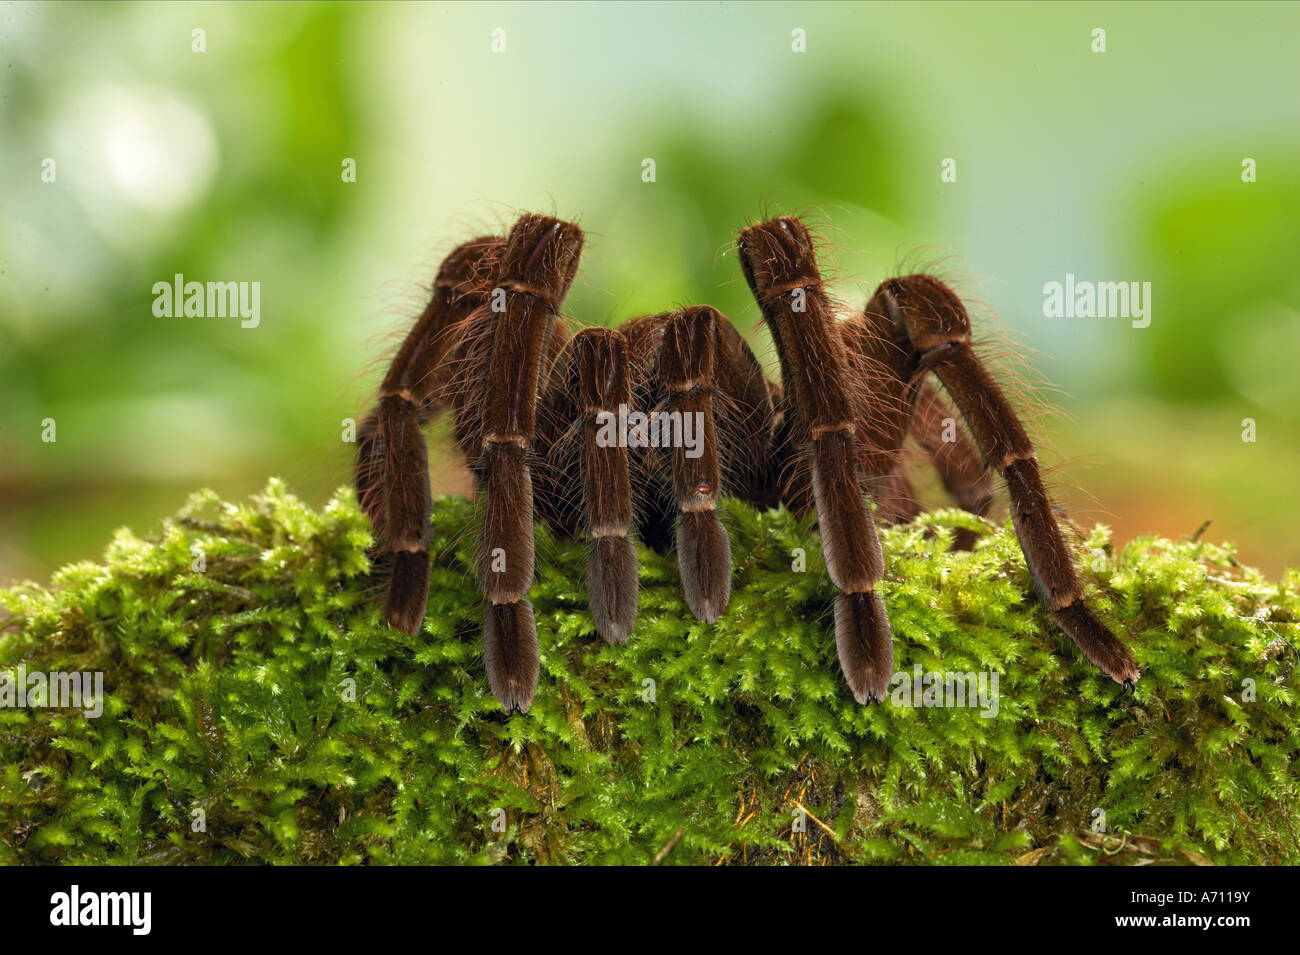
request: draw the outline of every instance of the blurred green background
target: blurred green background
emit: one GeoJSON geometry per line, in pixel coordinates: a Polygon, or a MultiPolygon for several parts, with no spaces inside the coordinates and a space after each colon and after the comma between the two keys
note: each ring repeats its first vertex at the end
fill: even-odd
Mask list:
{"type": "MultiPolygon", "coordinates": [[[[1288,4],[697,4],[449,5],[442,4],[19,4],[0,6],[0,578],[44,576],[63,562],[95,556],[115,526],[154,527],[198,485],[243,496],[277,473],[314,503],[348,478],[353,446],[341,441],[341,419],[363,413],[389,353],[419,309],[442,252],[531,208],[581,220],[590,249],[567,311],[583,323],[606,323],[692,301],[716,304],[745,330],[758,318],[728,245],[738,226],[771,212],[807,213],[830,243],[834,292],[856,306],[887,273],[920,264],[934,267],[974,298],[982,328],[1022,349],[1036,395],[1061,412],[1035,422],[1057,494],[1078,521],[1112,523],[1122,538],[1145,532],[1186,537],[1211,518],[1210,538],[1237,540],[1242,559],[1273,572],[1300,562],[1300,372],[1300,66],[1300,7],[1288,4]],[[1152,282],[1152,323],[1043,317],[1043,285],[1069,273],[1086,280],[1152,282]],[[152,285],[178,273],[190,279],[261,282],[261,321],[154,317],[152,285]],[[941,182],[941,161],[956,159],[957,182],[941,182]],[[1245,157],[1257,161],[1257,182],[1241,181],[1245,157]],[[43,419],[55,418],[57,441],[41,441],[43,419]],[[1257,441],[1242,442],[1244,418],[1256,420],[1257,441]],[[356,183],[341,180],[344,159],[356,160],[356,183]],[[1106,30],[1106,52],[1093,52],[1093,29],[1106,30]],[[654,158],[656,180],[642,182],[643,158],[654,158]],[[44,159],[55,159],[56,181],[42,181],[44,159]],[[806,52],[793,51],[793,30],[804,30],[806,52]]],[[[464,490],[464,474],[442,443],[432,456],[437,490],[464,490]]],[[[753,339],[770,362],[770,341],[757,329],[753,339]]]]}

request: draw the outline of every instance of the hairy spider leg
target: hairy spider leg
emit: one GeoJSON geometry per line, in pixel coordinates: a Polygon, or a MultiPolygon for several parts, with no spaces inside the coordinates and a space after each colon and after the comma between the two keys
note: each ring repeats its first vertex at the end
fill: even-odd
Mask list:
{"type": "Polygon", "coordinates": [[[446,383],[448,374],[442,363],[454,341],[457,327],[486,300],[482,280],[503,246],[499,238],[485,236],[460,245],[447,256],[440,268],[429,304],[403,341],[381,385],[378,405],[363,421],[359,431],[356,485],[361,505],[370,518],[380,553],[393,555],[383,619],[392,626],[412,634],[419,630],[426,611],[430,570],[428,557],[431,505],[426,444],[421,428],[441,408],[432,398],[446,383]]]}
{"type": "Polygon", "coordinates": [[[526,215],[517,222],[507,238],[491,294],[494,312],[499,301],[491,351],[490,382],[486,395],[479,467],[486,499],[478,553],[478,573],[481,590],[489,601],[484,630],[484,657],[490,688],[507,712],[527,710],[535,693],[540,663],[532,608],[526,597],[534,572],[533,492],[528,457],[534,433],[542,361],[563,300],[574,277],[582,250],[582,233],[576,225],[546,216],[526,215]]]}
{"type": "Polygon", "coordinates": [[[831,580],[841,592],[835,599],[835,625],[838,656],[847,681],[856,699],[862,703],[883,699],[893,672],[892,637],[882,598],[874,589],[884,570],[883,554],[862,486],[862,440],[855,423],[859,416],[848,383],[848,358],[833,321],[808,231],[798,219],[782,217],[742,230],[737,243],[742,270],[773,336],[786,388],[794,397],[786,406],[792,417],[790,440],[794,452],[808,457],[823,551],[831,580]]]}
{"type": "MultiPolygon", "coordinates": [[[[911,432],[926,453],[947,491],[962,508],[984,517],[992,505],[992,491],[987,467],[936,390],[918,372],[917,363],[901,315],[893,303],[877,293],[865,304],[860,321],[846,322],[842,331],[851,358],[856,361],[866,414],[861,422],[869,452],[864,467],[878,507],[878,518],[885,523],[904,523],[918,516],[921,508],[902,469],[901,450],[905,434],[911,432]]],[[[970,549],[976,533],[963,530],[956,535],[956,547],[970,549]]]]}
{"type": "Polygon", "coordinates": [[[684,428],[688,414],[700,425],[697,456],[690,456],[683,440],[674,441],[671,451],[673,494],[679,512],[676,535],[679,572],[687,604],[698,619],[710,623],[719,619],[729,602],[732,565],[729,537],[716,512],[720,481],[713,402],[719,314],[709,306],[695,306],[671,314],[667,319],[659,361],[660,375],[669,394],[668,405],[670,415],[679,415],[684,428]]]}
{"type": "Polygon", "coordinates": [[[780,392],[767,380],[761,365],[746,341],[729,320],[720,313],[714,313],[716,340],[714,356],[714,414],[718,443],[722,484],[729,494],[737,495],[759,508],[771,508],[780,505],[779,469],[774,457],[775,421],[774,392],[779,398],[780,392]]]}
{"type": "Polygon", "coordinates": [[[858,320],[842,322],[838,327],[845,347],[851,382],[858,399],[858,433],[861,438],[863,475],[876,507],[876,519],[885,524],[908,523],[920,513],[921,506],[905,473],[902,446],[908,430],[915,390],[905,365],[909,350],[897,338],[886,317],[868,307],[858,320]]]}
{"type": "Polygon", "coordinates": [[[731,553],[729,537],[717,516],[716,504],[724,489],[760,507],[779,504],[772,461],[774,416],[771,391],[761,366],[741,335],[723,315],[709,306],[696,306],[631,320],[621,327],[629,343],[633,401],[692,429],[689,447],[683,440],[664,453],[655,448],[637,449],[629,456],[634,487],[641,488],[637,521],[643,541],[663,548],[674,541],[685,600],[697,618],[711,623],[723,613],[730,597],[731,553]]]}
{"type": "Polygon", "coordinates": [[[599,439],[602,433],[608,436],[610,423],[618,420],[620,407],[627,408],[631,401],[627,341],[620,331],[597,327],[581,330],[571,341],[575,357],[576,387],[582,420],[582,481],[588,529],[593,539],[587,563],[587,590],[591,612],[598,632],[609,644],[625,644],[636,624],[639,586],[637,556],[630,532],[633,517],[628,455],[624,442],[599,439]]]}
{"type": "Polygon", "coordinates": [[[1135,682],[1141,675],[1131,653],[1084,603],[1080,585],[1043,484],[1032,444],[998,385],[971,347],[971,325],[963,303],[947,286],[930,276],[918,274],[883,282],[876,292],[900,311],[919,369],[934,371],[962,413],[988,466],[1000,472],[1008,487],[1012,520],[1034,584],[1045,606],[1088,659],[1120,684],[1135,682]]]}
{"type": "MultiPolygon", "coordinates": [[[[916,438],[937,472],[946,491],[963,510],[986,518],[993,507],[993,493],[989,470],[963,429],[958,428],[952,411],[929,381],[922,381],[914,404],[909,430],[916,438]]],[[[954,547],[969,551],[979,533],[959,527],[955,535],[954,547]]]]}

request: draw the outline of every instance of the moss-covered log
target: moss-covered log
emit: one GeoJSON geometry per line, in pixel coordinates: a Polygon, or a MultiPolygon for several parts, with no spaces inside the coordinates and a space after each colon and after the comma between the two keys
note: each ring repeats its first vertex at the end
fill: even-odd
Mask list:
{"type": "Polygon", "coordinates": [[[348,490],[317,513],[273,482],[264,495],[240,507],[200,493],[151,540],[120,531],[101,564],[73,564],[45,587],[29,584],[0,592],[9,615],[0,634],[0,673],[13,689],[20,663],[27,672],[103,672],[103,713],[13,705],[0,709],[0,860],[9,863],[355,862],[778,863],[1300,862],[1296,650],[1300,572],[1273,583],[1210,543],[1141,539],[1114,552],[1106,528],[1096,528],[1078,549],[1091,600],[1132,646],[1145,675],[1129,696],[1086,663],[1034,601],[1014,535],[953,510],[883,533],[889,572],[881,587],[895,628],[896,666],[903,674],[998,674],[997,695],[982,706],[905,706],[901,677],[894,700],[858,707],[840,681],[830,627],[831,590],[811,523],[731,502],[725,512],[737,565],[731,607],[717,625],[698,624],[683,605],[673,558],[642,549],[640,623],[626,648],[607,647],[595,635],[582,588],[586,544],[540,535],[535,588],[543,671],[532,711],[506,718],[486,689],[478,638],[482,608],[473,575],[474,504],[446,498],[435,506],[435,571],[425,632],[414,638],[380,625],[366,555],[370,533],[348,490]],[[955,527],[986,529],[973,553],[948,550],[955,527]]]}

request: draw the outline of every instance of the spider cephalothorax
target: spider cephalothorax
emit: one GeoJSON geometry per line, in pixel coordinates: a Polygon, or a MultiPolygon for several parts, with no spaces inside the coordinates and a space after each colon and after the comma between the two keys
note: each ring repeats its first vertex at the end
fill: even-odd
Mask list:
{"type": "Polygon", "coordinates": [[[422,626],[428,594],[430,490],[422,424],[449,407],[455,414],[455,434],[484,500],[477,573],[487,602],[483,650],[490,689],[507,710],[527,710],[535,693],[539,664],[536,629],[527,595],[534,574],[533,522],[541,518],[565,533],[591,535],[586,588],[596,629],[611,644],[627,641],[636,623],[638,583],[634,533],[652,547],[675,547],[687,604],[699,619],[711,623],[724,612],[730,595],[731,552],[715,506],[723,491],[758,505],[816,510],[828,574],[836,587],[835,628],[839,661],[858,702],[883,699],[893,672],[892,636],[884,604],[874,588],[886,570],[867,494],[877,496],[880,521],[908,521],[920,511],[901,466],[902,443],[910,431],[928,454],[959,505],[982,515],[991,505],[989,470],[1000,473],[1008,488],[1012,520],[1039,595],[1058,623],[1093,663],[1121,684],[1140,675],[1131,654],[1088,608],[1039,473],[1033,447],[998,385],[971,348],[971,324],[960,298],[931,275],[918,274],[884,281],[858,316],[836,318],[823,287],[811,238],[800,220],[786,216],[744,229],[737,240],[741,267],[775,342],[782,384],[769,382],[745,340],[715,308],[698,306],[633,320],[617,330],[591,326],[570,335],[559,312],[582,255],[582,233],[575,224],[526,214],[504,239],[486,236],[458,247],[443,263],[429,304],[401,346],[361,431],[356,483],[381,553],[391,556],[385,620],[413,634],[422,626]],[[629,412],[661,414],[673,441],[609,440],[608,431],[629,412]],[[974,442],[938,437],[950,413],[926,376],[936,376],[964,418],[974,442]]]}

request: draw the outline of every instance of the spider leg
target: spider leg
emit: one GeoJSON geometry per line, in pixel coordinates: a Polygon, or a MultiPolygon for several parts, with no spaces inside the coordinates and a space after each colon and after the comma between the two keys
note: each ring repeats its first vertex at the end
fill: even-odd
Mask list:
{"type": "Polygon", "coordinates": [[[492,291],[493,305],[501,303],[494,330],[484,412],[479,467],[486,499],[478,555],[478,573],[481,590],[490,602],[484,628],[484,655],[490,689],[507,711],[527,711],[535,692],[540,663],[532,608],[525,596],[532,582],[534,563],[533,494],[528,455],[534,432],[543,357],[562,302],[576,272],[583,242],[578,226],[545,216],[526,215],[516,223],[505,243],[492,291]]]}
{"type": "Polygon", "coordinates": [[[872,301],[863,311],[859,319],[843,323],[840,330],[848,359],[850,379],[854,382],[859,401],[858,425],[864,451],[862,462],[863,474],[877,508],[877,519],[886,524],[907,523],[919,515],[921,508],[905,472],[901,453],[916,392],[907,363],[909,351],[885,313],[872,301]]]}
{"type": "Polygon", "coordinates": [[[992,507],[993,495],[988,469],[963,431],[956,428],[954,414],[935,389],[927,382],[922,382],[913,410],[911,430],[931,460],[946,490],[961,508],[979,516],[987,516],[992,507]]]}
{"type": "MultiPolygon", "coordinates": [[[[993,503],[987,468],[933,386],[918,375],[918,366],[900,312],[878,293],[865,305],[860,320],[846,323],[842,332],[862,395],[865,413],[861,423],[868,452],[863,465],[883,522],[904,523],[919,515],[921,508],[903,471],[900,453],[905,435],[910,431],[929,457],[947,491],[962,508],[984,517],[993,503]]],[[[955,546],[968,549],[976,536],[971,532],[959,532],[955,546]]]]}
{"type": "Polygon", "coordinates": [[[888,307],[899,310],[920,370],[934,371],[960,410],[987,464],[1002,475],[1008,486],[1012,520],[1033,581],[1042,601],[1066,633],[1095,665],[1121,684],[1139,679],[1139,670],[1129,651],[1084,602],[1080,585],[1041,478],[1033,446],[999,386],[972,349],[970,323],[965,308],[953,292],[933,277],[919,274],[884,282],[877,291],[888,307]]]}
{"type": "Polygon", "coordinates": [[[886,525],[907,524],[921,513],[922,507],[908,478],[901,459],[890,471],[884,474],[866,476],[871,499],[877,504],[876,517],[879,522],[886,525]]]}
{"type": "Polygon", "coordinates": [[[620,407],[631,406],[627,340],[620,331],[592,326],[579,332],[571,342],[576,356],[576,390],[583,420],[582,473],[588,525],[593,541],[587,565],[587,589],[591,611],[598,633],[611,644],[624,644],[635,626],[639,585],[636,551],[628,532],[632,523],[632,502],[627,449],[616,438],[609,440],[610,424],[617,421],[620,407]]]}
{"type": "Polygon", "coordinates": [[[857,432],[860,413],[849,387],[849,361],[826,298],[808,230],[795,218],[783,217],[741,231],[738,244],[741,267],[773,336],[781,366],[783,382],[793,399],[785,407],[795,420],[790,423],[792,448],[810,460],[813,494],[828,572],[840,592],[835,599],[837,653],[846,678],[858,702],[883,699],[892,676],[893,658],[892,637],[883,602],[875,588],[885,569],[881,547],[862,489],[863,436],[857,432]]]}
{"type": "Polygon", "coordinates": [[[500,238],[475,239],[458,247],[442,262],[430,302],[405,338],[380,387],[378,406],[367,415],[360,426],[355,484],[361,505],[371,519],[379,551],[393,554],[384,619],[391,625],[414,635],[422,624],[427,604],[430,501],[426,444],[421,428],[436,409],[430,407],[430,398],[450,377],[442,362],[454,342],[461,323],[483,302],[480,280],[501,249],[500,238]]]}
{"type": "Polygon", "coordinates": [[[673,491],[679,513],[676,536],[679,570],[687,604],[698,619],[711,623],[719,618],[729,602],[732,564],[729,538],[716,512],[720,481],[713,403],[719,314],[710,306],[696,306],[674,313],[667,318],[659,363],[661,378],[669,394],[668,405],[679,439],[690,433],[698,438],[689,448],[683,440],[674,440],[671,452],[673,491]]]}
{"type": "MultiPolygon", "coordinates": [[[[922,382],[913,408],[910,430],[927,454],[948,493],[962,509],[982,517],[989,515],[993,502],[993,493],[988,469],[962,429],[957,428],[952,411],[929,382],[922,382]]],[[[970,550],[978,534],[962,527],[955,535],[954,546],[959,549],[970,550]]]]}
{"type": "Polygon", "coordinates": [[[779,473],[774,453],[775,429],[775,397],[780,398],[779,388],[768,381],[762,367],[745,339],[722,313],[713,313],[718,334],[714,358],[714,413],[719,452],[722,484],[728,491],[761,508],[775,507],[781,503],[777,477],[779,473]]]}

